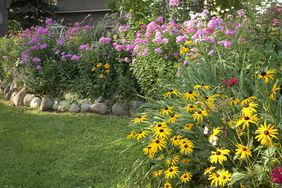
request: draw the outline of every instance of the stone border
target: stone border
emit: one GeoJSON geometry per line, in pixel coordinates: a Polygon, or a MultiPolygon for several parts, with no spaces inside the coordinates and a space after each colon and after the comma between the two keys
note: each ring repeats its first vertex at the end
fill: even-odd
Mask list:
{"type": "Polygon", "coordinates": [[[105,100],[102,96],[98,97],[93,103],[89,100],[85,100],[81,103],[75,102],[70,103],[69,101],[50,98],[48,97],[42,97],[36,94],[28,93],[25,88],[19,89],[13,84],[6,85],[2,84],[0,86],[0,93],[3,93],[5,101],[10,101],[11,105],[16,106],[24,106],[44,112],[54,112],[52,111],[63,112],[80,113],[91,112],[97,114],[105,115],[108,114],[112,114],[118,116],[122,116],[133,115],[136,111],[143,103],[143,101],[135,100],[131,101],[130,105],[123,104],[119,102],[112,104],[110,100],[105,100]]]}

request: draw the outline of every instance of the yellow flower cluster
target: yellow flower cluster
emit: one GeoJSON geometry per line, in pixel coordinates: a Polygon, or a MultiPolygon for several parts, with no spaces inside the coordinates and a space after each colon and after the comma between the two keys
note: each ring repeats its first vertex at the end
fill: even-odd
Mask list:
{"type": "MultiPolygon", "coordinates": [[[[243,98],[242,95],[234,95],[229,92],[229,96],[220,91],[224,90],[224,86],[215,88],[209,85],[199,84],[185,90],[181,89],[171,89],[164,93],[165,103],[161,103],[160,108],[141,115],[132,120],[132,124],[136,129],[129,133],[128,139],[136,140],[144,144],[143,152],[153,163],[156,169],[152,171],[152,176],[162,182],[163,187],[172,187],[176,185],[189,183],[198,172],[193,171],[195,166],[204,163],[199,161],[198,153],[208,151],[203,155],[201,160],[207,161],[202,173],[210,183],[211,186],[220,187],[228,186],[232,178],[232,171],[237,168],[237,170],[247,169],[250,165],[254,165],[261,156],[261,150],[277,145],[279,140],[279,130],[273,121],[264,114],[268,107],[259,100],[257,96],[250,96],[243,98]],[[238,159],[240,163],[236,164],[238,159]]],[[[276,100],[281,80],[275,80],[276,71],[269,70],[264,73],[259,73],[257,79],[262,80],[266,87],[270,89],[267,95],[263,96],[265,101],[270,102],[276,100]]]]}
{"type": "Polygon", "coordinates": [[[110,65],[107,63],[103,65],[102,63],[97,63],[96,66],[91,69],[93,73],[95,70],[98,74],[98,76],[101,80],[102,79],[104,78],[107,73],[107,76],[110,72],[110,65]]]}

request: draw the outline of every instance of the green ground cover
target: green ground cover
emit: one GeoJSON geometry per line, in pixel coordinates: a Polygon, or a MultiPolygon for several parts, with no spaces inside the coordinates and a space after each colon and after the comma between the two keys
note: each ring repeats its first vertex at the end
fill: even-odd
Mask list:
{"type": "Polygon", "coordinates": [[[71,114],[41,113],[23,108],[16,108],[9,106],[3,101],[0,101],[0,187],[54,187],[93,187],[97,188],[122,187],[126,187],[125,183],[125,176],[131,171],[131,167],[136,157],[131,150],[131,155],[127,152],[122,153],[128,146],[126,139],[128,118],[121,118],[110,116],[102,116],[90,114],[71,114]]]}

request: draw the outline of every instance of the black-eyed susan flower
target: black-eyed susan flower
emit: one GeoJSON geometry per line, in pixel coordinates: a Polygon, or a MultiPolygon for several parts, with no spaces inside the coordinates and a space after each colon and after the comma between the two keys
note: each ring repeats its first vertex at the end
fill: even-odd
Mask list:
{"type": "Polygon", "coordinates": [[[194,124],[192,123],[188,123],[184,125],[183,129],[187,131],[190,131],[192,128],[194,124]]]}
{"type": "Polygon", "coordinates": [[[177,166],[172,166],[166,170],[165,173],[165,178],[168,179],[172,179],[176,177],[179,173],[179,167],[177,166]]]}
{"type": "Polygon", "coordinates": [[[186,101],[187,100],[195,101],[199,94],[195,91],[187,91],[189,92],[185,92],[183,95],[183,97],[186,101]]]}
{"type": "Polygon", "coordinates": [[[150,157],[148,158],[153,158],[156,152],[152,146],[150,145],[152,144],[150,144],[146,146],[143,150],[144,155],[148,155],[150,157]]]}
{"type": "Polygon", "coordinates": [[[141,123],[147,120],[147,115],[141,115],[132,120],[133,124],[141,123]]]}
{"type": "Polygon", "coordinates": [[[167,92],[163,94],[165,95],[162,95],[166,98],[170,98],[174,96],[178,96],[179,92],[175,89],[172,89],[167,92]]]}
{"type": "Polygon", "coordinates": [[[191,159],[187,158],[185,158],[181,160],[182,163],[187,166],[191,161],[191,159]]]}
{"type": "Polygon", "coordinates": [[[180,114],[173,114],[173,116],[172,114],[168,120],[169,123],[173,123],[177,121],[177,120],[180,116],[180,114]]]}
{"type": "Polygon", "coordinates": [[[179,141],[181,140],[182,136],[180,135],[175,135],[177,136],[173,136],[170,140],[173,146],[176,147],[179,145],[179,141]]]}
{"type": "Polygon", "coordinates": [[[268,146],[272,146],[272,139],[275,138],[273,139],[278,139],[276,135],[280,134],[278,133],[278,129],[274,129],[276,128],[270,124],[267,124],[266,120],[265,122],[264,120],[264,124],[259,127],[255,132],[255,134],[259,134],[255,137],[260,143],[261,141],[261,144],[268,146]]]}
{"type": "Polygon", "coordinates": [[[279,91],[281,89],[277,84],[276,82],[273,86],[269,96],[270,99],[274,101],[275,99],[276,101],[276,95],[277,91],[279,91]]]}
{"type": "Polygon", "coordinates": [[[230,182],[231,178],[231,173],[228,172],[230,171],[223,169],[222,169],[217,172],[219,175],[219,186],[223,187],[225,186],[230,182]]]}
{"type": "Polygon", "coordinates": [[[164,188],[172,188],[172,185],[168,182],[166,182],[163,187],[164,188]]]}
{"type": "Polygon", "coordinates": [[[162,154],[156,159],[160,161],[165,159],[164,155],[162,154]]]}
{"type": "Polygon", "coordinates": [[[163,170],[161,169],[153,171],[152,175],[154,176],[152,177],[159,177],[163,174],[163,170]]]}
{"type": "Polygon", "coordinates": [[[186,108],[186,112],[191,113],[195,111],[196,109],[196,105],[191,104],[187,104],[189,105],[186,105],[185,110],[186,108]]]}
{"type": "Polygon", "coordinates": [[[170,158],[166,160],[166,164],[169,166],[173,166],[177,164],[176,163],[180,160],[180,156],[179,155],[175,155],[170,158]]]}
{"type": "Polygon", "coordinates": [[[192,176],[193,175],[189,172],[184,172],[180,177],[180,182],[183,183],[187,183],[191,180],[192,176]]]}
{"type": "Polygon", "coordinates": [[[209,116],[208,115],[207,111],[203,110],[200,110],[192,114],[192,118],[197,121],[203,121],[203,119],[205,116],[209,116]]]}
{"type": "Polygon", "coordinates": [[[264,71],[259,74],[258,77],[259,78],[264,80],[266,84],[268,83],[270,79],[274,80],[274,79],[276,72],[277,71],[273,70],[269,69],[271,70],[264,71]]]}
{"type": "Polygon", "coordinates": [[[158,128],[154,129],[153,133],[154,137],[159,138],[166,138],[171,135],[172,131],[170,128],[166,127],[160,127],[162,128],[158,128]]]}
{"type": "Polygon", "coordinates": [[[217,148],[216,151],[211,151],[210,162],[213,163],[218,163],[222,164],[223,162],[227,160],[227,156],[230,154],[230,150],[228,149],[220,148],[222,149],[217,148]]]}
{"type": "Polygon", "coordinates": [[[237,98],[235,97],[230,100],[230,105],[234,105],[233,106],[240,104],[240,100],[237,98]]]}
{"type": "Polygon", "coordinates": [[[248,97],[242,100],[241,102],[241,106],[243,106],[251,102],[252,102],[258,98],[255,96],[251,96],[249,97],[248,97]]]}
{"type": "Polygon", "coordinates": [[[237,121],[236,126],[237,127],[241,125],[243,126],[243,130],[244,129],[250,125],[250,123],[255,124],[257,124],[258,118],[257,119],[257,114],[253,115],[245,115],[241,116],[239,120],[237,121]]]}
{"type": "Polygon", "coordinates": [[[167,126],[168,125],[164,122],[160,122],[156,123],[153,127],[152,130],[154,132],[160,129],[161,128],[166,128],[167,126]]]}
{"type": "Polygon", "coordinates": [[[214,172],[215,173],[211,173],[208,178],[208,179],[210,182],[211,186],[215,186],[215,187],[219,186],[220,176],[218,173],[214,172]]]}
{"type": "Polygon", "coordinates": [[[163,148],[166,148],[166,140],[165,139],[161,139],[155,138],[157,139],[152,140],[151,144],[150,144],[155,152],[157,152],[158,149],[162,151],[163,148]]]}
{"type": "Polygon", "coordinates": [[[144,130],[142,130],[136,134],[136,137],[137,141],[138,141],[144,138],[148,135],[149,132],[144,130]]]}
{"type": "Polygon", "coordinates": [[[186,139],[182,139],[180,143],[180,153],[186,155],[193,152],[194,145],[189,139],[185,138],[186,139]]]}
{"type": "Polygon", "coordinates": [[[236,147],[237,147],[236,151],[236,155],[240,156],[240,159],[245,159],[251,156],[252,156],[250,147],[249,146],[245,146],[241,144],[237,144],[236,147]]]}
{"type": "Polygon", "coordinates": [[[207,175],[213,173],[216,168],[215,166],[211,166],[207,168],[204,170],[204,175],[207,175]]]}
{"type": "Polygon", "coordinates": [[[257,103],[251,102],[249,103],[248,103],[244,105],[242,110],[241,111],[242,114],[248,116],[252,115],[252,114],[257,112],[256,108],[260,107],[259,106],[257,103]]]}
{"type": "Polygon", "coordinates": [[[99,74],[99,78],[102,79],[104,78],[104,74],[99,74]]]}
{"type": "Polygon", "coordinates": [[[161,108],[160,114],[161,116],[168,115],[168,116],[173,113],[173,111],[174,107],[173,107],[167,106],[169,107],[166,107],[162,109],[161,108]]]}
{"type": "Polygon", "coordinates": [[[195,89],[199,89],[208,90],[212,87],[211,86],[202,84],[203,85],[195,85],[193,88],[195,89]]]}
{"type": "Polygon", "coordinates": [[[134,139],[136,135],[136,131],[130,131],[132,132],[128,133],[127,139],[129,140],[134,139]]]}

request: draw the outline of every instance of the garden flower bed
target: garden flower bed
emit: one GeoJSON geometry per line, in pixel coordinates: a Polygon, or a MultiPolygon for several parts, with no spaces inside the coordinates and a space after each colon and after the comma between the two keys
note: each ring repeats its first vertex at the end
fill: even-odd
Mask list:
{"type": "MultiPolygon", "coordinates": [[[[104,32],[94,27],[84,26],[78,23],[70,27],[61,27],[52,20],[47,18],[45,27],[37,26],[26,30],[18,36],[1,40],[5,46],[0,52],[2,56],[3,83],[11,81],[24,88],[17,93],[13,93],[13,83],[4,89],[5,96],[16,106],[26,102],[25,98],[17,100],[29,92],[46,98],[37,103],[37,107],[50,103],[53,109],[53,102],[50,98],[64,98],[55,108],[59,111],[66,111],[70,109],[82,109],[86,105],[95,113],[106,114],[111,104],[113,114],[124,115],[129,111],[119,101],[131,101],[141,97],[146,102],[131,122],[132,129],[126,137],[133,142],[131,147],[140,148],[140,157],[133,165],[133,171],[128,178],[130,187],[207,187],[279,187],[281,183],[282,149],[281,144],[282,118],[282,76],[281,25],[282,7],[281,3],[271,3],[266,7],[258,7],[247,11],[242,9],[224,16],[212,16],[208,10],[190,15],[190,20],[182,21],[169,19],[159,16],[149,23],[136,25],[130,21],[110,32],[104,32]],[[84,101],[88,97],[94,104],[84,101]],[[10,51],[15,46],[15,50],[10,51]]],[[[170,7],[175,14],[179,1],[170,1],[170,7]]],[[[131,104],[133,111],[143,103],[138,100],[131,104]]]]}

